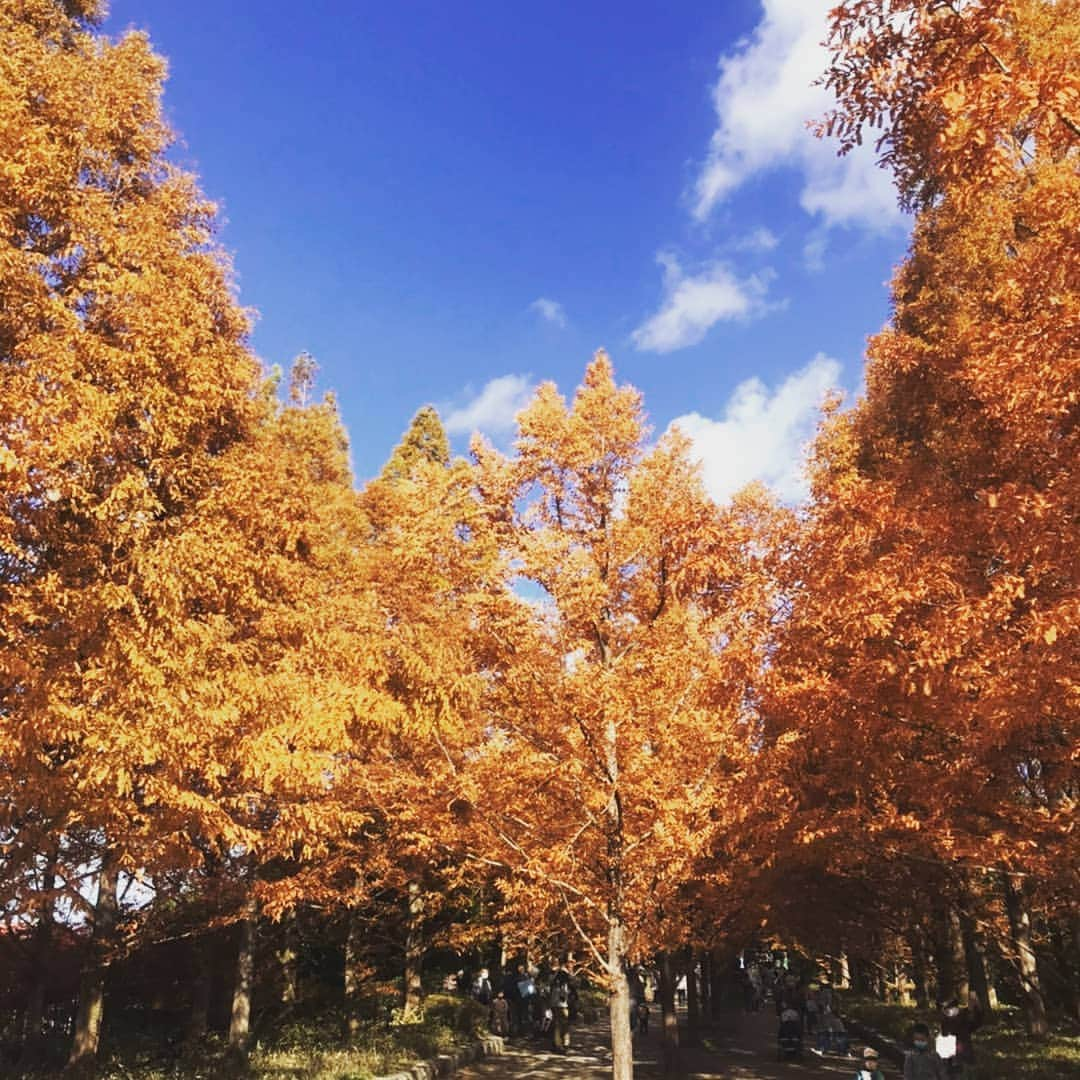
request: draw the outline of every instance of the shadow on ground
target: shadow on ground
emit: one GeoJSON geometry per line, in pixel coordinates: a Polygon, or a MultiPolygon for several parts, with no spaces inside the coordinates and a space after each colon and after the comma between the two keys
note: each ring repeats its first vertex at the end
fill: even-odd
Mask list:
{"type": "MultiPolygon", "coordinates": [[[[801,1062],[776,1060],[775,1017],[768,1011],[755,1014],[729,1013],[717,1027],[707,1033],[700,1048],[682,1047],[679,1077],[689,1080],[810,1080],[854,1080],[858,1069],[857,1058],[821,1057],[807,1050],[801,1062]]],[[[572,1046],[568,1055],[557,1054],[544,1042],[524,1040],[512,1041],[503,1057],[479,1063],[459,1074],[463,1080],[605,1080],[610,1077],[611,1059],[607,1023],[602,1021],[588,1027],[577,1027],[572,1034],[572,1046]]],[[[659,1064],[661,1046],[656,1032],[635,1041],[635,1080],[658,1080],[663,1074],[659,1064]]],[[[886,1078],[899,1075],[885,1068],[886,1078]]]]}

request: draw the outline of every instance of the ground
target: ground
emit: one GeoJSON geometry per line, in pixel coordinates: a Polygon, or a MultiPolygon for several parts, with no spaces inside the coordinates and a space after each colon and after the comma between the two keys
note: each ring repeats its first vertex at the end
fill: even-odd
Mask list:
{"type": "MultiPolygon", "coordinates": [[[[777,1020],[771,1010],[752,1014],[732,1013],[706,1035],[703,1048],[682,1048],[682,1076],[690,1080],[785,1080],[800,1077],[806,1080],[854,1080],[859,1066],[856,1058],[820,1057],[807,1049],[801,1063],[777,1061],[775,1034],[777,1020]]],[[[572,1046],[568,1055],[555,1054],[545,1043],[512,1039],[505,1056],[476,1064],[458,1075],[464,1080],[609,1080],[611,1057],[606,1023],[602,1021],[590,1026],[578,1026],[572,1033],[572,1046]]],[[[658,1064],[662,1045],[655,1028],[646,1039],[635,1038],[635,1078],[653,1078],[662,1075],[658,1064]]],[[[899,1076],[898,1070],[885,1063],[882,1067],[887,1078],[899,1076]]]]}

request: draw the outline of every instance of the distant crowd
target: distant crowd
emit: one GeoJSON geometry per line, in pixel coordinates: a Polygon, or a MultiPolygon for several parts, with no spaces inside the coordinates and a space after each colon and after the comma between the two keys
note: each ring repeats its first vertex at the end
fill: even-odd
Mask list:
{"type": "Polygon", "coordinates": [[[564,1055],[569,1051],[571,1025],[577,1021],[580,1013],[580,998],[578,982],[564,964],[558,962],[552,969],[544,970],[533,965],[520,964],[496,980],[492,979],[488,968],[481,968],[474,976],[463,970],[448,979],[447,989],[472,998],[488,1010],[488,1025],[493,1034],[508,1037],[550,1038],[553,1048],[564,1055]]]}
{"type": "MultiPolygon", "coordinates": [[[[744,1004],[747,1011],[758,1011],[771,1001],[778,1019],[777,1040],[779,1057],[800,1057],[806,1042],[813,1041],[813,1050],[819,1054],[833,1053],[853,1057],[849,1034],[840,1013],[837,996],[827,976],[804,984],[796,974],[780,966],[751,963],[746,966],[742,975],[744,1004]]],[[[977,1080],[974,1034],[983,1020],[977,1000],[973,994],[965,1006],[953,998],[940,1004],[939,1033],[933,1038],[929,1025],[919,1022],[912,1027],[904,1060],[903,1080],[977,1080]]],[[[855,1080],[885,1080],[879,1065],[879,1050],[872,1046],[865,1046],[855,1080]]]]}
{"type": "MultiPolygon", "coordinates": [[[[571,1030],[582,1016],[581,981],[563,962],[549,967],[520,964],[500,977],[492,978],[489,968],[483,967],[474,975],[463,969],[447,978],[446,989],[471,998],[488,1010],[488,1023],[491,1033],[510,1038],[516,1037],[550,1040],[553,1050],[565,1054],[569,1051],[571,1030]]],[[[655,994],[656,976],[643,967],[630,967],[627,972],[630,994],[630,1027],[635,1036],[648,1034],[650,1019],[650,1004],[655,994]]]]}

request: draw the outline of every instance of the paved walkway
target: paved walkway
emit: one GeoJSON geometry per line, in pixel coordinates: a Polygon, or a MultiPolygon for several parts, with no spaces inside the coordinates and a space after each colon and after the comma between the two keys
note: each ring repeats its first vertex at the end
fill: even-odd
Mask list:
{"type": "MultiPolygon", "coordinates": [[[[777,1062],[774,1015],[771,1010],[753,1014],[729,1013],[720,1024],[705,1034],[702,1048],[682,1048],[680,1076],[688,1080],[795,1080],[855,1080],[859,1061],[835,1056],[820,1057],[807,1049],[801,1062],[777,1062]]],[[[511,1040],[503,1057],[476,1064],[459,1074],[462,1080],[608,1080],[611,1058],[606,1019],[587,1027],[579,1026],[572,1031],[570,1053],[564,1056],[535,1040],[511,1040]]],[[[661,1045],[655,1026],[646,1039],[635,1038],[635,1079],[652,1080],[663,1075],[659,1065],[661,1045]]],[[[885,1077],[895,1077],[897,1072],[884,1062],[885,1077]]]]}

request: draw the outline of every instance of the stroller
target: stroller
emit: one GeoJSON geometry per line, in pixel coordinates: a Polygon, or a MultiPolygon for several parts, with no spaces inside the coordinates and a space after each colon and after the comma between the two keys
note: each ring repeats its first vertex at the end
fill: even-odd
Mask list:
{"type": "Polygon", "coordinates": [[[801,1060],[803,1055],[803,1043],[801,1019],[799,1012],[795,1009],[787,1008],[780,1015],[780,1021],[777,1037],[777,1048],[778,1060],[788,1059],[792,1058],[801,1060]]]}

